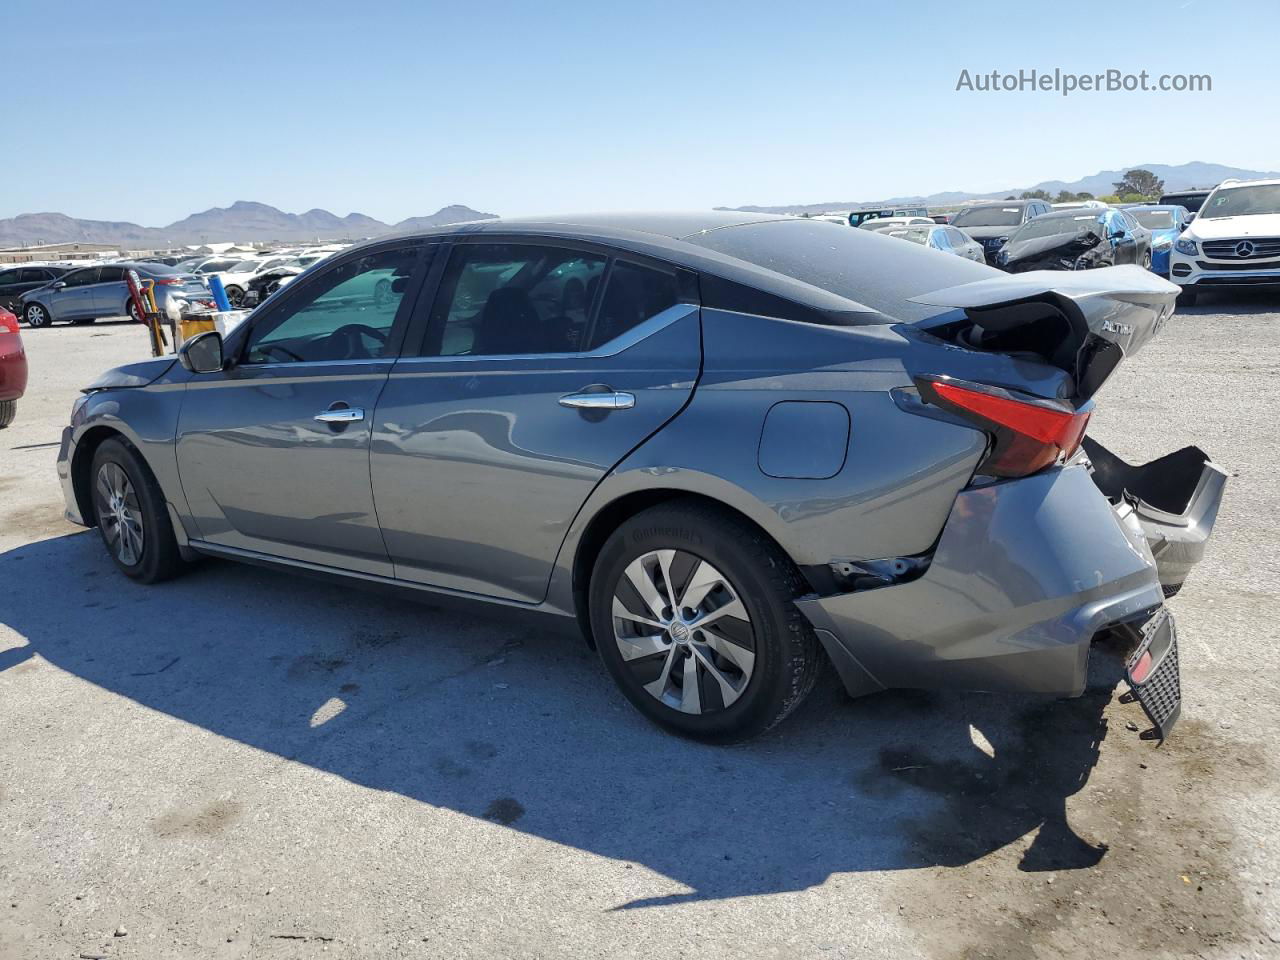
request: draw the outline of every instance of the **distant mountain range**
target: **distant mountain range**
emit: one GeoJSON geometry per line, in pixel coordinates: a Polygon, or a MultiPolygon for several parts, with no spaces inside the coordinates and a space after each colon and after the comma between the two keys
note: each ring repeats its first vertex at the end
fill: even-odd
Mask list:
{"type": "Polygon", "coordinates": [[[243,241],[283,241],[360,239],[403,229],[423,228],[472,220],[493,219],[496,215],[478,211],[463,205],[449,205],[428,216],[413,217],[391,225],[356,212],[343,217],[318,208],[299,214],[287,213],[263,203],[238,201],[226,208],[214,208],[195,214],[164,227],[144,227],[134,223],[77,219],[58,213],[25,214],[0,221],[0,248],[66,242],[112,243],[129,250],[208,242],[243,241]]]}
{"type": "Polygon", "coordinates": [[[1115,183],[1121,181],[1126,171],[1140,168],[1148,170],[1165,181],[1165,188],[1170,191],[1213,186],[1227,178],[1253,179],[1266,178],[1280,178],[1280,173],[1250,170],[1218,164],[1192,162],[1180,165],[1171,165],[1151,163],[1130,165],[1119,169],[1107,170],[1074,181],[1048,180],[1036,184],[983,193],[956,191],[856,201],[835,201],[826,203],[761,206],[721,207],[716,209],[750,212],[802,214],[867,206],[910,203],[943,206],[974,199],[1000,199],[1031,190],[1043,190],[1054,196],[1064,190],[1072,193],[1089,192],[1096,196],[1112,194],[1115,183]]]}

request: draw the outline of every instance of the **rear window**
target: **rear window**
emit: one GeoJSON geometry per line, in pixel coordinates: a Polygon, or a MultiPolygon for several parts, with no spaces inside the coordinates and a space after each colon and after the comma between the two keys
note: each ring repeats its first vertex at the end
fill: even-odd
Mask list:
{"type": "Polygon", "coordinates": [[[926,248],[864,230],[837,230],[828,224],[798,219],[758,222],[717,229],[685,238],[688,242],[753,264],[872,308],[896,320],[913,322],[938,314],[939,307],[907,302],[911,297],[998,275],[994,269],[960,257],[940,257],[926,248]]]}
{"type": "Polygon", "coordinates": [[[1005,226],[1016,225],[1022,223],[1022,208],[1018,206],[999,205],[973,207],[960,212],[950,221],[954,226],[963,227],[1005,226]]]}

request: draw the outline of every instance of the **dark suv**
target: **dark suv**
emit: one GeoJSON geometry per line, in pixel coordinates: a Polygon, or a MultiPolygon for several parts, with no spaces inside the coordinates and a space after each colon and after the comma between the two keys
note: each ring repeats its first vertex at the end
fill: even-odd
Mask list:
{"type": "Polygon", "coordinates": [[[1035,217],[1048,212],[1053,208],[1047,200],[1030,199],[997,201],[975,205],[961,211],[952,218],[951,226],[958,228],[982,245],[987,264],[993,264],[1000,249],[1016,229],[1035,217]]]}

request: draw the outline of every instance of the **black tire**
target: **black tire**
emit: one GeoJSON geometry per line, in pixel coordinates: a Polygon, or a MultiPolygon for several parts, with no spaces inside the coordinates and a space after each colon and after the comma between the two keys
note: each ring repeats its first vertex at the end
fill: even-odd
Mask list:
{"type": "Polygon", "coordinates": [[[52,316],[47,307],[39,303],[29,303],[24,307],[23,318],[29,327],[36,329],[47,327],[52,324],[52,316]]]}
{"type": "Polygon", "coordinates": [[[1182,590],[1184,583],[1178,583],[1176,584],[1172,584],[1162,585],[1162,592],[1165,599],[1169,599],[1177,595],[1182,590]]]}
{"type": "Polygon", "coordinates": [[[225,293],[231,306],[236,309],[240,309],[243,305],[245,292],[241,287],[235,284],[225,287],[225,293]]]}
{"type": "Polygon", "coordinates": [[[5,400],[0,402],[0,429],[7,427],[12,423],[16,415],[16,400],[5,400]]]}
{"type": "Polygon", "coordinates": [[[130,297],[126,302],[123,314],[127,316],[130,321],[137,323],[144,323],[145,321],[134,300],[130,297]]]}
{"type": "Polygon", "coordinates": [[[1184,290],[1178,294],[1176,302],[1178,306],[1195,306],[1198,298],[1198,292],[1193,290],[1184,290]]]}
{"type": "Polygon", "coordinates": [[[1150,251],[1146,251],[1144,254],[1142,263],[1143,269],[1150,270],[1152,263],[1152,255],[1150,251]]]}
{"type": "Polygon", "coordinates": [[[111,438],[103,442],[95,451],[88,479],[96,523],[108,552],[122,573],[138,582],[150,584],[167,580],[181,572],[184,568],[163,495],[154,476],[134,447],[122,438],[111,438]],[[105,469],[122,471],[129,484],[124,499],[126,509],[141,522],[141,549],[133,552],[136,558],[131,561],[119,548],[119,541],[112,538],[111,531],[121,525],[99,481],[105,469]]]}
{"type": "MultiPolygon", "coordinates": [[[[724,743],[745,740],[765,732],[788,716],[812,690],[825,659],[812,628],[792,602],[809,589],[795,566],[773,542],[729,510],[698,502],[677,502],[649,508],[622,524],[606,541],[595,563],[588,589],[591,629],[605,666],[631,703],[656,724],[672,732],[705,742],[724,743]],[[744,625],[754,654],[753,664],[740,693],[728,704],[707,673],[700,674],[699,710],[704,700],[709,706],[702,713],[685,712],[667,704],[645,686],[663,682],[644,679],[650,673],[676,679],[676,668],[664,667],[677,654],[674,634],[661,634],[666,650],[625,660],[615,630],[614,601],[630,563],[660,550],[673,550],[688,563],[701,561],[714,567],[744,607],[750,621],[744,625]]],[[[692,640],[681,640],[681,657],[694,660],[692,640]]]]}

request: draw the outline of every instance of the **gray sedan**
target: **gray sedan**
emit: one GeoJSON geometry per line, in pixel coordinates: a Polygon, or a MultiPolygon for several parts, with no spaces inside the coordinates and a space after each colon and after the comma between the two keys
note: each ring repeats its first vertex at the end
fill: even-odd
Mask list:
{"type": "Polygon", "coordinates": [[[118,262],[80,267],[64,274],[44,285],[24,292],[19,298],[17,314],[32,328],[47,327],[57,320],[88,324],[98,318],[122,315],[141,323],[141,318],[130,297],[125,279],[125,270],[134,269],[142,279],[151,279],[158,308],[163,313],[171,295],[188,300],[212,300],[203,281],[193,275],[162,264],[147,262],[118,262]]]}
{"type": "Polygon", "coordinates": [[[224,340],[214,332],[188,340],[179,356],[127,364],[88,386],[64,432],[58,463],[70,520],[96,526],[120,571],[145,584],[175,576],[201,555],[228,558],[429,598],[474,603],[582,631],[628,699],[647,717],[679,734],[719,742],[758,735],[795,710],[828,664],[855,696],[890,687],[963,688],[1073,696],[1083,692],[1090,644],[1103,633],[1127,638],[1133,649],[1128,680],[1163,736],[1180,711],[1175,631],[1162,599],[1181,587],[1212,529],[1226,474],[1193,447],[1140,467],[1124,463],[1084,433],[1098,387],[1170,317],[1177,288],[1137,267],[1014,276],[875,233],[797,218],[710,213],[487,222],[368,242],[337,255],[270,298],[224,340]]]}

